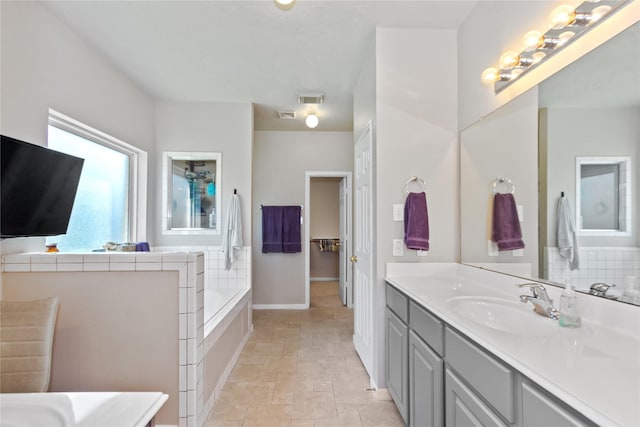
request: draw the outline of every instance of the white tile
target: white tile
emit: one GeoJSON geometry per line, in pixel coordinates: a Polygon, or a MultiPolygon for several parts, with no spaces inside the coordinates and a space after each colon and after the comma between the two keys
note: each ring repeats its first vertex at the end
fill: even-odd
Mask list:
{"type": "Polygon", "coordinates": [[[195,390],[196,388],[197,380],[196,369],[196,365],[192,364],[188,365],[187,366],[187,390],[195,390]]]}
{"type": "Polygon", "coordinates": [[[197,278],[196,284],[196,288],[197,292],[203,291],[205,288],[205,275],[203,274],[199,274],[197,278]]]}
{"type": "Polygon", "coordinates": [[[184,340],[188,339],[188,334],[187,327],[188,329],[187,318],[187,314],[179,314],[179,339],[184,340]]]}
{"type": "Polygon", "coordinates": [[[188,427],[187,424],[187,418],[185,417],[180,417],[179,420],[178,427],[188,427]]]}
{"type": "Polygon", "coordinates": [[[196,338],[197,327],[196,320],[196,313],[189,313],[185,316],[187,316],[187,338],[196,338]]]}
{"type": "Polygon", "coordinates": [[[111,258],[110,262],[112,263],[116,262],[117,263],[135,263],[136,261],[136,253],[134,252],[116,252],[111,255],[111,258]]]}
{"type": "MultiPolygon", "coordinates": [[[[83,255],[79,254],[58,254],[56,261],[58,264],[65,263],[82,263],[84,262],[83,255]]],[[[32,257],[32,261],[33,263],[33,259],[32,257]]]]}
{"type": "Polygon", "coordinates": [[[94,253],[92,254],[87,254],[83,255],[83,262],[86,263],[109,263],[110,261],[110,254],[106,253],[94,253]]]}
{"type": "Polygon", "coordinates": [[[104,263],[100,262],[100,263],[89,262],[88,264],[86,261],[83,265],[83,271],[109,271],[109,263],[104,263]]]}
{"type": "Polygon", "coordinates": [[[114,261],[113,257],[112,260],[109,265],[110,267],[110,271],[135,271],[136,269],[136,263],[128,263],[112,262],[114,261]]]}
{"type": "Polygon", "coordinates": [[[199,359],[198,360],[197,353],[197,340],[195,339],[188,339],[187,342],[187,364],[196,364],[199,359]]]}
{"type": "Polygon", "coordinates": [[[179,386],[178,390],[181,391],[186,391],[187,389],[187,366],[180,366],[178,367],[179,377],[179,386]]]}
{"type": "Polygon", "coordinates": [[[179,288],[179,295],[178,299],[179,307],[179,313],[187,313],[188,309],[187,310],[188,305],[187,290],[189,288],[179,288]]]}
{"type": "Polygon", "coordinates": [[[187,344],[186,339],[180,339],[179,342],[179,365],[181,366],[186,365],[187,359],[187,344]]]}
{"type": "Polygon", "coordinates": [[[57,261],[58,255],[54,253],[49,253],[51,254],[42,253],[44,254],[34,254],[30,256],[31,262],[32,264],[36,263],[40,264],[41,263],[56,263],[57,261]]]}
{"type": "Polygon", "coordinates": [[[188,260],[188,253],[179,252],[177,253],[166,253],[162,255],[162,259],[163,263],[186,263],[188,260]]]}
{"type": "Polygon", "coordinates": [[[160,263],[152,262],[146,263],[148,262],[142,262],[136,261],[135,266],[135,270],[138,271],[161,271],[162,269],[162,264],[160,263]]]}
{"type": "Polygon", "coordinates": [[[57,264],[57,271],[60,272],[64,271],[69,272],[79,272],[83,271],[84,265],[83,263],[65,263],[61,264],[57,264]]]}
{"type": "Polygon", "coordinates": [[[31,271],[31,264],[5,264],[4,269],[5,273],[22,273],[26,272],[31,271]]]}
{"type": "Polygon", "coordinates": [[[197,259],[197,273],[199,274],[204,272],[205,268],[205,257],[203,256],[199,256],[197,259]]]}
{"type": "Polygon", "coordinates": [[[187,393],[187,416],[191,417],[196,415],[197,409],[197,402],[196,393],[195,389],[193,390],[188,390],[187,393]]]}
{"type": "MultiPolygon", "coordinates": [[[[31,255],[23,254],[7,254],[9,255],[5,255],[1,258],[3,259],[3,263],[8,264],[30,264],[31,262],[31,255]]],[[[53,262],[55,262],[55,259],[54,260],[53,262]]],[[[55,258],[55,255],[53,257],[55,258]]]]}
{"type": "Polygon", "coordinates": [[[189,416],[186,418],[187,422],[187,427],[197,427],[196,417],[194,416],[189,416]]]}
{"type": "Polygon", "coordinates": [[[53,272],[57,271],[57,264],[54,264],[48,263],[46,264],[32,264],[31,267],[30,271],[33,272],[53,272]]]}
{"type": "Polygon", "coordinates": [[[179,417],[186,417],[187,415],[187,392],[185,391],[181,391],[183,392],[179,392],[179,399],[178,403],[179,403],[178,407],[179,413],[179,417]]]}
{"type": "Polygon", "coordinates": [[[188,289],[188,292],[186,292],[187,304],[187,311],[190,312],[196,312],[198,308],[197,303],[197,294],[194,289],[190,288],[181,288],[181,290],[184,289],[188,289]]]}
{"type": "Polygon", "coordinates": [[[161,264],[162,262],[162,254],[160,253],[148,252],[137,252],[136,255],[136,262],[138,263],[142,262],[143,263],[157,263],[161,264]]]}

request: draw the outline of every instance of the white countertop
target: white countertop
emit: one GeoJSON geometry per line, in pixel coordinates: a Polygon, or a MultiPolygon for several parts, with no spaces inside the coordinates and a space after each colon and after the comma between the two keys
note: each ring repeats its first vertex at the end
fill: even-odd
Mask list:
{"type": "MultiPolygon", "coordinates": [[[[557,322],[549,320],[558,329],[546,336],[517,335],[493,329],[471,320],[457,313],[447,301],[451,298],[463,296],[480,296],[518,301],[518,295],[530,293],[525,289],[495,284],[505,279],[490,283],[467,277],[462,274],[441,269],[435,276],[399,276],[393,273],[385,279],[405,294],[481,346],[599,425],[608,426],[614,425],[634,427],[640,426],[640,327],[631,327],[638,333],[630,334],[629,329],[621,330],[594,322],[583,316],[581,328],[573,329],[557,326],[557,322]]],[[[531,311],[532,321],[547,320],[531,311]]],[[[522,279],[510,278],[516,283],[523,283],[522,279]]]]}
{"type": "Polygon", "coordinates": [[[53,392],[49,393],[0,393],[0,426],[5,427],[59,427],[111,427],[115,426],[124,427],[143,427],[147,425],[168,398],[168,395],[158,392],[53,392]]]}

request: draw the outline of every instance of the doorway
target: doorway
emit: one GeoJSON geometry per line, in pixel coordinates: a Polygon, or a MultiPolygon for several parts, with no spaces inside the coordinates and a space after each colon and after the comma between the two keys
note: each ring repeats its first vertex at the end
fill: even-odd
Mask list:
{"type": "Polygon", "coordinates": [[[305,172],[305,208],[304,213],[306,254],[305,259],[305,304],[307,308],[311,306],[311,295],[328,300],[337,296],[342,305],[352,308],[353,300],[351,263],[347,260],[351,253],[351,231],[352,227],[351,208],[351,172],[305,172]]]}

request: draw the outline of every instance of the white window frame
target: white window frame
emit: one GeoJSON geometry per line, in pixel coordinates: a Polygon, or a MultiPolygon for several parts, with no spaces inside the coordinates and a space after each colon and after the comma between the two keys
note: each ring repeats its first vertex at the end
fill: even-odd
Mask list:
{"type": "Polygon", "coordinates": [[[129,187],[128,202],[129,206],[128,225],[128,239],[132,242],[146,241],[147,215],[147,165],[148,157],[147,152],[78,121],[50,108],[48,124],[59,129],[63,130],[126,155],[129,157],[129,187]]]}

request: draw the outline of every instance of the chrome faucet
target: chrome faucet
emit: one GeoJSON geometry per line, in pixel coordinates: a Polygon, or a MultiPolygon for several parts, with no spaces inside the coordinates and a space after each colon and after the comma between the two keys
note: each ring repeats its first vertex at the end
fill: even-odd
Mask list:
{"type": "Polygon", "coordinates": [[[520,301],[524,303],[531,302],[534,307],[534,311],[539,314],[546,317],[557,320],[559,317],[559,312],[553,305],[553,301],[549,296],[544,285],[537,283],[525,283],[516,285],[521,288],[526,287],[531,288],[532,295],[520,295],[520,301]]]}

